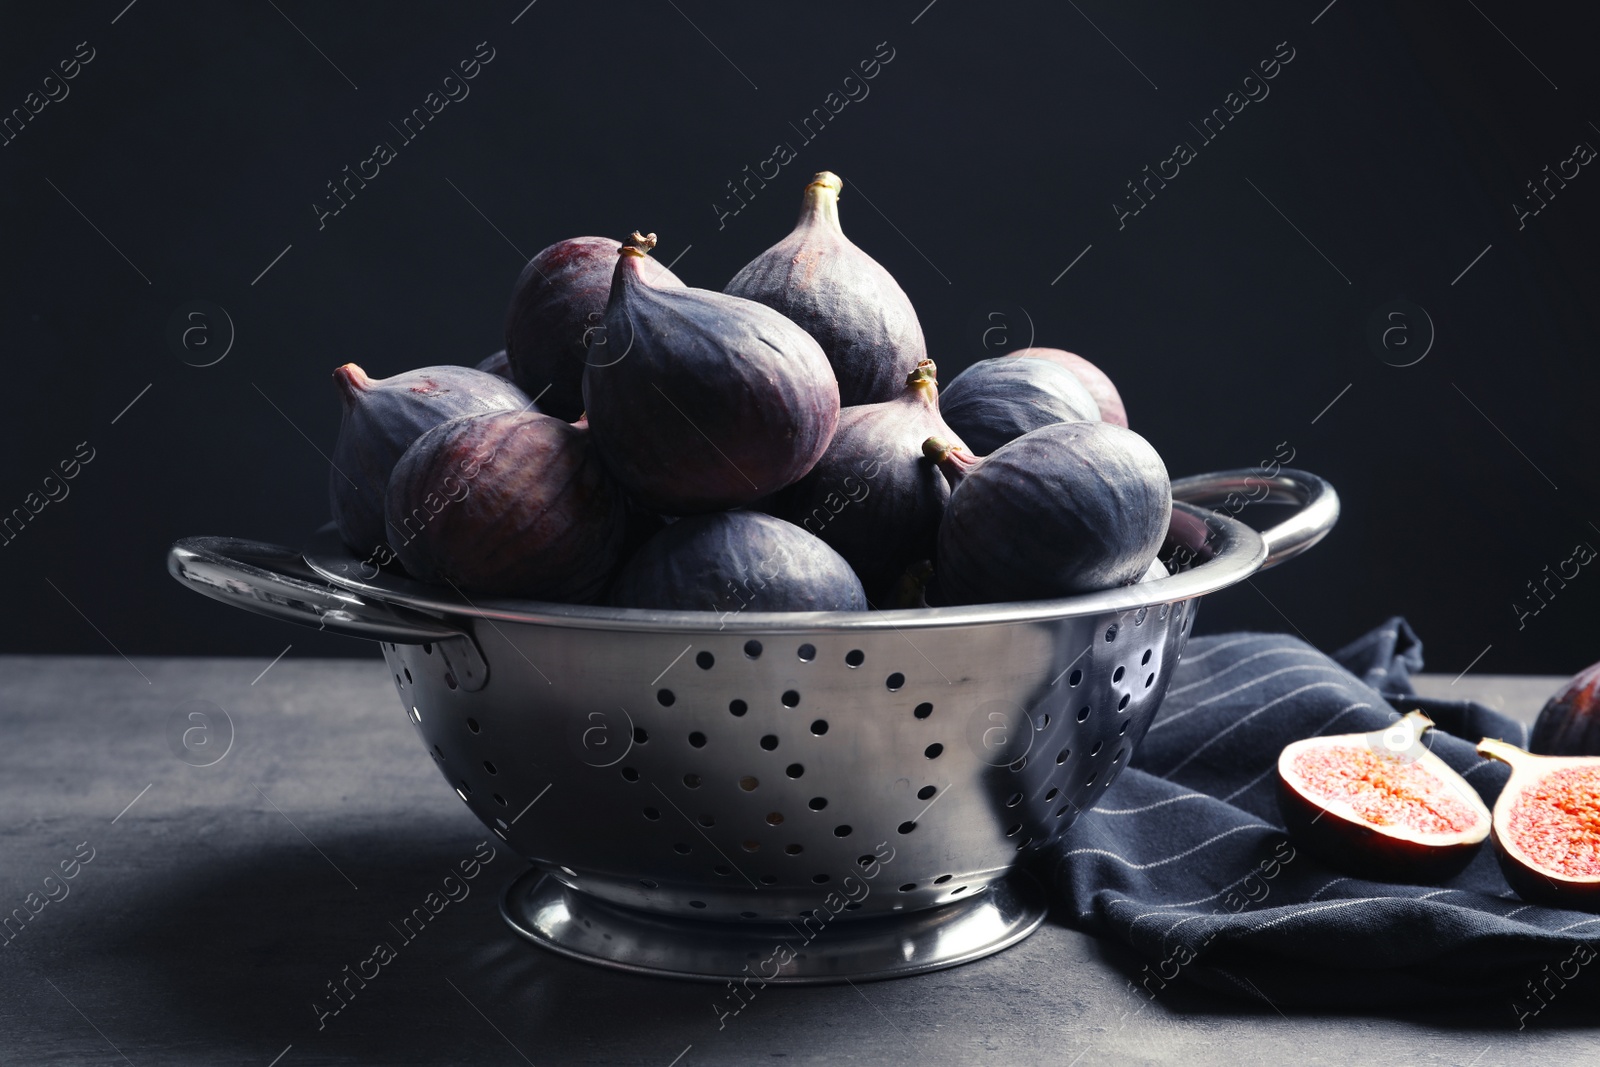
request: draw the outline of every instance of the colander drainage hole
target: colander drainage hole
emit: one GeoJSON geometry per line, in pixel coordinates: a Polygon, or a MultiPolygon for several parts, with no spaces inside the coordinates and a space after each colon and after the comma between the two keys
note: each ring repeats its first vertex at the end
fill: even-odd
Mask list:
{"type": "MultiPolygon", "coordinates": [[[[740,778],[738,783],[742,791],[751,792],[759,787],[759,779],[754,776],[747,775],[740,778]]],[[[698,785],[698,778],[696,781],[698,785]]]]}
{"type": "MultiPolygon", "coordinates": [[[[740,913],[741,918],[748,919],[753,919],[757,918],[757,913],[752,911],[744,911],[740,913]]],[[[759,958],[759,953],[755,953],[751,955],[759,958]]]]}
{"type": "Polygon", "coordinates": [[[1022,756],[1009,765],[1009,769],[1014,772],[1022,771],[1027,765],[1027,756],[1022,756]]]}
{"type": "Polygon", "coordinates": [[[678,842],[673,845],[674,851],[681,855],[688,855],[692,851],[691,846],[683,842],[678,842]]]}
{"type": "Polygon", "coordinates": [[[1099,754],[1103,746],[1103,741],[1096,741],[1089,751],[1088,755],[1091,758],[1099,754]]]}
{"type": "Polygon", "coordinates": [[[816,884],[825,884],[830,880],[830,876],[827,874],[817,874],[812,877],[812,882],[816,884]]]}
{"type": "Polygon", "coordinates": [[[1064,764],[1071,754],[1070,748],[1063,748],[1057,755],[1055,761],[1057,765],[1064,764]]]}
{"type": "Polygon", "coordinates": [[[1075,687],[1081,683],[1083,674],[1081,669],[1074,669],[1069,676],[1068,681],[1070,687],[1075,687]]]}
{"type": "Polygon", "coordinates": [[[833,832],[835,836],[840,838],[847,837],[853,832],[852,827],[846,824],[842,824],[835,827],[833,832]]]}
{"type": "Polygon", "coordinates": [[[761,738],[759,743],[761,748],[767,751],[775,750],[778,746],[779,740],[777,736],[769,733],[761,738]]]}
{"type": "Polygon", "coordinates": [[[1047,803],[1054,800],[1059,793],[1059,789],[1053,787],[1045,794],[1044,799],[1047,803]]]}
{"type": "Polygon", "coordinates": [[[943,753],[943,746],[939,743],[933,743],[926,747],[924,751],[925,757],[930,760],[938,758],[943,753]]]}
{"type": "Polygon", "coordinates": [[[889,675],[885,682],[886,688],[890,691],[898,691],[905,685],[905,677],[901,672],[896,672],[889,675]]]}
{"type": "Polygon", "coordinates": [[[1024,800],[1024,794],[1020,792],[1016,792],[1009,796],[1005,803],[1006,807],[1016,807],[1024,800]]]}
{"type": "Polygon", "coordinates": [[[937,792],[937,788],[931,784],[920,789],[917,795],[919,800],[927,800],[933,797],[937,792]]]}
{"type": "Polygon", "coordinates": [[[753,853],[759,850],[760,846],[760,842],[752,839],[743,841],[741,845],[744,851],[753,853]]]}
{"type": "Polygon", "coordinates": [[[703,748],[707,742],[707,738],[703,733],[696,731],[688,734],[688,742],[692,747],[699,748],[703,748]]]}
{"type": "Polygon", "coordinates": [[[776,826],[781,825],[784,820],[784,816],[779,812],[770,812],[766,817],[766,821],[769,825],[776,826]]]}
{"type": "Polygon", "coordinates": [[[1121,712],[1125,711],[1131,699],[1131,694],[1125,693],[1120,699],[1118,705],[1118,711],[1121,712]]]}
{"type": "Polygon", "coordinates": [[[491,775],[497,775],[497,767],[490,761],[485,760],[483,763],[484,769],[491,775]]]}
{"type": "Polygon", "coordinates": [[[811,724],[810,730],[814,735],[821,736],[827,733],[829,726],[828,721],[821,719],[817,719],[811,724]]]}
{"type": "Polygon", "coordinates": [[[1070,803],[1062,805],[1054,814],[1058,818],[1062,817],[1067,813],[1071,806],[1070,803]]]}
{"type": "Polygon", "coordinates": [[[1144,684],[1146,689],[1151,688],[1156,677],[1154,673],[1150,673],[1144,684]]]}
{"type": "Polygon", "coordinates": [[[696,821],[703,827],[709,828],[715,826],[715,818],[710,813],[699,815],[696,821]]]}
{"type": "Polygon", "coordinates": [[[620,772],[621,776],[625,781],[632,782],[637,782],[639,779],[639,773],[636,769],[629,767],[623,767],[620,772]]]}
{"type": "Polygon", "coordinates": [[[777,884],[778,880],[777,876],[767,875],[761,875],[758,880],[765,885],[772,885],[777,884]]]}
{"type": "Polygon", "coordinates": [[[759,658],[763,650],[762,642],[752,639],[745,643],[743,650],[746,657],[753,660],[759,658]]]}
{"type": "Polygon", "coordinates": [[[786,854],[791,855],[797,855],[803,853],[803,846],[797,843],[793,843],[786,846],[785,849],[786,854]]]}
{"type": "Polygon", "coordinates": [[[961,886],[954,889],[950,891],[950,895],[953,896],[957,895],[965,891],[969,887],[965,886],[961,886]]]}
{"type": "Polygon", "coordinates": [[[643,809],[643,815],[647,820],[654,821],[661,819],[659,810],[653,807],[647,807],[643,809]]]}
{"type": "Polygon", "coordinates": [[[797,779],[803,776],[804,772],[804,768],[802,764],[794,763],[785,768],[786,776],[792,779],[797,779]]]}
{"type": "Polygon", "coordinates": [[[698,788],[701,784],[701,779],[699,775],[691,773],[683,776],[683,782],[686,787],[692,789],[698,788]]]}
{"type": "Polygon", "coordinates": [[[1147,665],[1152,657],[1152,649],[1146,649],[1140,661],[1141,665],[1147,665]]]}
{"type": "Polygon", "coordinates": [[[905,883],[899,887],[899,892],[905,893],[910,892],[916,889],[916,883],[913,882],[909,883],[905,883]]]}
{"type": "Polygon", "coordinates": [[[1086,778],[1085,787],[1088,787],[1093,785],[1096,778],[1096,774],[1092,773],[1086,778]]]}
{"type": "Polygon", "coordinates": [[[1107,643],[1112,642],[1116,639],[1118,632],[1118,626],[1114,624],[1107,628],[1104,639],[1107,643]]]}
{"type": "Polygon", "coordinates": [[[748,712],[748,706],[745,701],[739,699],[735,699],[730,702],[729,707],[730,713],[736,717],[742,717],[748,712]]]}
{"type": "Polygon", "coordinates": [[[1021,824],[1013,824],[1005,830],[1005,836],[1009,837],[1013,837],[1020,833],[1022,828],[1021,824]]]}
{"type": "Polygon", "coordinates": [[[781,703],[788,708],[794,708],[800,703],[801,697],[798,691],[794,690],[786,690],[781,697],[781,703]]]}
{"type": "Polygon", "coordinates": [[[827,799],[821,796],[812,798],[807,804],[813,811],[820,811],[826,808],[828,803],[827,799]]]}
{"type": "Polygon", "coordinates": [[[900,824],[897,829],[899,834],[904,835],[909,834],[917,828],[917,823],[914,821],[905,821],[900,824]]]}
{"type": "Polygon", "coordinates": [[[670,707],[676,702],[675,694],[669,689],[664,688],[659,690],[656,696],[658,703],[665,707],[670,707]]]}
{"type": "Polygon", "coordinates": [[[1113,683],[1120,683],[1125,674],[1125,667],[1121,666],[1118,666],[1113,673],[1112,678],[1113,683]]]}
{"type": "Polygon", "coordinates": [[[815,659],[816,655],[816,647],[808,642],[799,646],[797,650],[797,655],[800,660],[804,662],[809,662],[815,659]]]}
{"type": "Polygon", "coordinates": [[[468,728],[471,733],[476,734],[481,732],[481,728],[478,722],[473,718],[468,717],[465,721],[468,728]]]}
{"type": "Polygon", "coordinates": [[[1077,713],[1076,718],[1079,723],[1083,722],[1088,718],[1091,713],[1091,705],[1084,705],[1077,713]]]}
{"type": "Polygon", "coordinates": [[[508,803],[504,797],[497,793],[493,793],[492,796],[496,803],[503,807],[508,805],[508,803]]]}
{"type": "Polygon", "coordinates": [[[420,724],[421,718],[420,711],[417,707],[413,706],[410,713],[410,717],[415,723],[420,724]]]}
{"type": "Polygon", "coordinates": [[[927,702],[923,702],[916,706],[913,713],[915,717],[920,720],[930,717],[934,709],[933,705],[927,702]]]}
{"type": "Polygon", "coordinates": [[[453,690],[458,689],[458,683],[452,671],[445,671],[443,677],[448,689],[453,690]]]}
{"type": "Polygon", "coordinates": [[[403,668],[403,671],[407,684],[414,684],[409,668],[403,668]]]}
{"type": "Polygon", "coordinates": [[[857,649],[848,652],[845,657],[845,661],[848,667],[853,669],[861,666],[864,662],[865,656],[861,650],[857,649]]]}
{"type": "Polygon", "coordinates": [[[699,909],[703,909],[707,906],[704,902],[696,900],[689,901],[690,906],[699,909]]]}
{"type": "Polygon", "coordinates": [[[633,734],[633,739],[636,744],[644,744],[648,742],[649,736],[646,730],[641,727],[635,727],[633,734]]]}
{"type": "Polygon", "coordinates": [[[954,876],[947,874],[936,877],[931,884],[941,885],[949,882],[954,876]]]}
{"type": "Polygon", "coordinates": [[[877,857],[872,854],[866,854],[858,857],[857,861],[858,865],[864,869],[870,868],[878,862],[877,857]]]}
{"type": "Polygon", "coordinates": [[[1128,723],[1124,722],[1120,728],[1118,732],[1118,736],[1120,737],[1124,736],[1126,732],[1128,727],[1128,723]]]}
{"type": "Polygon", "coordinates": [[[718,864],[713,869],[715,873],[721,876],[731,876],[734,872],[732,867],[726,864],[718,864]]]}
{"type": "Polygon", "coordinates": [[[658,883],[649,879],[641,879],[639,883],[641,886],[647,889],[655,889],[659,887],[658,883]]]}
{"type": "Polygon", "coordinates": [[[425,643],[421,646],[424,654],[432,655],[432,643],[425,643]]]}
{"type": "Polygon", "coordinates": [[[466,795],[470,795],[472,791],[470,786],[464,778],[459,781],[460,790],[466,795]]]}
{"type": "Polygon", "coordinates": [[[711,652],[707,651],[700,651],[696,657],[696,661],[697,666],[704,670],[709,670],[714,666],[715,658],[711,652]]]}
{"type": "Polygon", "coordinates": [[[444,757],[441,748],[436,743],[433,747],[433,751],[436,757],[441,764],[444,762],[444,757]]]}

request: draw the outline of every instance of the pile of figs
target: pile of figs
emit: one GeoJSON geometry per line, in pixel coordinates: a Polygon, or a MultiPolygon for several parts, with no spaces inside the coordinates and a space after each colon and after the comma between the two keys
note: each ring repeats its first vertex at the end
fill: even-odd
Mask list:
{"type": "Polygon", "coordinates": [[[807,185],[794,231],[740,269],[722,292],[689,287],[652,256],[655,234],[564,239],[534,255],[514,284],[502,350],[473,366],[431,366],[376,380],[351,363],[334,372],[345,408],[329,481],[332,513],[344,542],[374,566],[475,595],[663,610],[842,611],[1047,599],[1130,584],[1151,574],[1171,517],[1170,478],[1156,450],[1130,428],[1114,384],[1088,360],[1060,349],[1033,348],[978,362],[941,388],[916,311],[892,275],[845,236],[839,221],[840,178],[823,171],[807,185]]]}

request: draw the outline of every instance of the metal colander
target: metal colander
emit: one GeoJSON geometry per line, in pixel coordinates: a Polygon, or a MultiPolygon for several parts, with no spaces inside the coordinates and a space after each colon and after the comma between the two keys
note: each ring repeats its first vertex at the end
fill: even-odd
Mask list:
{"type": "Polygon", "coordinates": [[[352,555],[329,526],[302,553],[232,538],[189,538],[172,546],[168,569],[200,592],[250,610],[380,641],[404,712],[451,787],[483,822],[534,866],[508,889],[502,909],[514,929],[552,949],[623,968],[711,979],[741,975],[778,942],[791,946],[767,981],[808,982],[909,973],[971,960],[1021,939],[1043,918],[1042,892],[1020,869],[1029,855],[1053,843],[1115,780],[1153,719],[1190,632],[1199,598],[1309,548],[1334,525],[1339,501],[1325,481],[1287,469],[1271,479],[1243,470],[1177,481],[1167,577],[1101,593],[1050,601],[884,612],[726,615],[479,600],[377,571],[352,555]],[[1293,517],[1263,534],[1203,505],[1254,495],[1299,506],[1293,517]]]}

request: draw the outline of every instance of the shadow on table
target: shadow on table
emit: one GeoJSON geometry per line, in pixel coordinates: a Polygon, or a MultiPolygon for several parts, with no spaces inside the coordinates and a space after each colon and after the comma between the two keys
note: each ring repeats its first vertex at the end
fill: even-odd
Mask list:
{"type": "Polygon", "coordinates": [[[536,1062],[667,1062],[687,1044],[716,1033],[715,985],[641,978],[567,960],[524,942],[505,926],[497,911],[501,890],[526,865],[496,840],[497,851],[470,883],[459,876],[458,864],[474,857],[475,838],[452,832],[395,846],[370,834],[318,835],[318,845],[359,888],[353,888],[322,854],[307,845],[269,845],[202,863],[174,862],[162,883],[118,904],[114,928],[96,933],[106,965],[140,976],[130,998],[161,1013],[143,1025],[166,1040],[264,1051],[263,1063],[292,1043],[300,1055],[382,1063],[520,1062],[507,1043],[536,1062]],[[386,963],[375,962],[378,943],[393,952],[386,963]],[[425,923],[406,916],[440,907],[425,923]]]}

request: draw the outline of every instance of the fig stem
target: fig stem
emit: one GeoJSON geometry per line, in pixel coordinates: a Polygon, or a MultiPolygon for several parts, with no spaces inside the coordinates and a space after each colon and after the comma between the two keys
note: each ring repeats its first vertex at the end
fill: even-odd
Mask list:
{"type": "Polygon", "coordinates": [[[838,212],[838,202],[843,180],[831,172],[825,171],[816,174],[804,190],[802,209],[797,227],[813,224],[822,224],[843,235],[838,212]]]}
{"type": "Polygon", "coordinates": [[[645,257],[657,245],[657,237],[655,233],[643,235],[635,230],[619,250],[619,254],[645,257]]]}
{"type": "Polygon", "coordinates": [[[360,366],[352,362],[336,368],[333,376],[336,387],[340,390],[341,396],[347,405],[353,404],[358,396],[370,386],[370,379],[360,366]]]}
{"type": "Polygon", "coordinates": [[[936,408],[938,395],[937,382],[937,369],[933,360],[924,359],[907,375],[906,382],[907,388],[931,408],[936,408]]]}
{"type": "Polygon", "coordinates": [[[925,457],[937,463],[943,461],[957,446],[939,436],[930,436],[923,442],[922,451],[925,457]]]}
{"type": "Polygon", "coordinates": [[[1506,763],[1515,769],[1525,765],[1534,757],[1524,750],[1499,739],[1483,738],[1477,746],[1477,754],[1506,763]]]}

